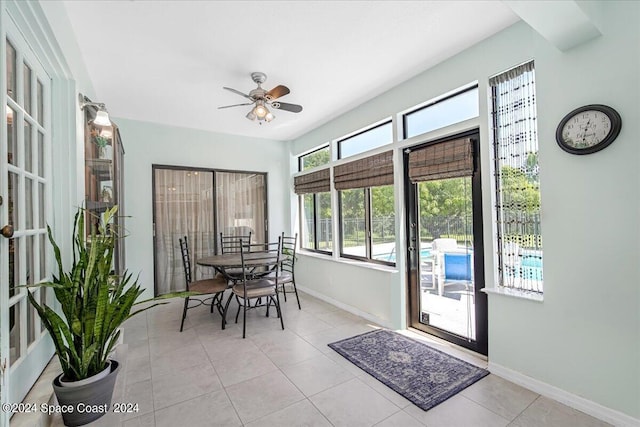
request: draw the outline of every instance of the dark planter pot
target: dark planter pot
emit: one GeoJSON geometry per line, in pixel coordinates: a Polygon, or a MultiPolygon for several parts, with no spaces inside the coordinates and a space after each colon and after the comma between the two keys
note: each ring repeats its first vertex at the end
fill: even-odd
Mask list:
{"type": "Polygon", "coordinates": [[[60,379],[61,375],[55,378],[53,382],[53,388],[62,412],[63,421],[66,426],[79,426],[87,424],[99,418],[107,413],[110,409],[114,387],[119,368],[119,364],[116,360],[111,360],[111,371],[107,376],[94,382],[80,386],[74,387],[64,387],[60,385],[60,379]]]}

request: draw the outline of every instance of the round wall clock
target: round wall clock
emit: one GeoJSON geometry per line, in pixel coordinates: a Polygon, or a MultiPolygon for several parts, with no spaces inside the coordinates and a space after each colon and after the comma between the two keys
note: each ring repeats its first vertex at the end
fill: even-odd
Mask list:
{"type": "Polygon", "coordinates": [[[621,118],[617,111],[608,106],[597,104],[593,104],[580,107],[570,112],[562,119],[557,128],[556,133],[556,139],[559,146],[564,150],[573,154],[588,154],[596,152],[608,146],[616,139],[621,129],[621,118]]]}

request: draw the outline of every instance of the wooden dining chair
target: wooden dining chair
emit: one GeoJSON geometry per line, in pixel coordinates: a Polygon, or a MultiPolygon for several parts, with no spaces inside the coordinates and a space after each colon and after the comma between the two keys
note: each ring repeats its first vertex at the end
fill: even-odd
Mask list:
{"type": "Polygon", "coordinates": [[[235,322],[238,322],[240,310],[243,310],[243,338],[246,338],[246,314],[248,310],[266,306],[266,314],[268,318],[270,305],[274,303],[283,331],[284,327],[276,285],[277,281],[281,252],[281,237],[277,243],[265,243],[263,251],[247,252],[241,244],[240,251],[242,267],[242,279],[232,286],[232,292],[226,302],[223,313],[222,329],[225,329],[227,312],[231,301],[234,296],[238,303],[238,309],[235,322]],[[249,273],[253,271],[275,271],[275,277],[270,277],[249,273]]]}
{"type": "Polygon", "coordinates": [[[204,304],[212,306],[210,309],[212,313],[215,306],[222,315],[223,313],[222,301],[224,292],[228,287],[227,280],[219,274],[214,277],[215,278],[198,280],[194,281],[192,277],[191,262],[187,236],[181,237],[179,241],[184,269],[187,292],[197,292],[203,295],[208,295],[213,294],[213,296],[204,299],[200,299],[195,297],[185,297],[180,332],[183,331],[184,322],[188,310],[204,304]]]}

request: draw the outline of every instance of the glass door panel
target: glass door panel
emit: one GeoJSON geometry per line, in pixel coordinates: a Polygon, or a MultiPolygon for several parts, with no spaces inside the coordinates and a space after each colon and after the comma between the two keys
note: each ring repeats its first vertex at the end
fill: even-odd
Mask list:
{"type": "MultiPolygon", "coordinates": [[[[35,310],[28,302],[27,293],[32,292],[39,301],[50,301],[51,291],[29,289],[23,286],[32,285],[51,278],[46,255],[48,248],[46,224],[51,215],[50,200],[47,196],[50,183],[50,174],[45,168],[50,139],[50,79],[27,44],[11,21],[7,21],[4,63],[2,67],[7,70],[5,78],[7,92],[1,94],[5,112],[5,120],[1,120],[0,169],[0,226],[6,231],[0,241],[0,312],[3,322],[0,322],[0,366],[6,366],[0,377],[2,391],[0,395],[1,403],[21,401],[42,371],[54,350],[50,341],[45,339],[46,333],[35,310]]],[[[6,421],[6,414],[0,414],[0,424],[6,421]]]]}
{"type": "Polygon", "coordinates": [[[268,235],[265,222],[266,216],[266,175],[257,173],[237,172],[215,172],[216,188],[216,204],[217,232],[227,235],[251,235],[252,243],[264,243],[268,235]]]}
{"type": "Polygon", "coordinates": [[[466,132],[449,138],[412,147],[404,152],[407,238],[406,248],[408,272],[408,307],[410,315],[410,326],[483,354],[487,354],[488,341],[487,328],[487,297],[481,290],[484,286],[484,273],[481,176],[476,166],[480,164],[478,155],[479,135],[475,132],[466,132]],[[420,155],[452,152],[452,147],[464,140],[469,141],[469,151],[472,155],[471,167],[451,173],[445,168],[457,166],[450,163],[434,162],[434,158],[428,158],[432,163],[423,164],[420,155]]]}
{"type": "Polygon", "coordinates": [[[263,243],[268,235],[266,227],[266,175],[261,173],[241,172],[221,172],[208,169],[184,168],[161,166],[153,166],[153,176],[155,295],[185,290],[184,272],[178,239],[187,235],[192,263],[193,279],[197,280],[212,276],[211,268],[197,265],[196,259],[216,253],[217,235],[221,232],[227,235],[246,235],[251,232],[253,243],[263,243]]]}
{"type": "Polygon", "coordinates": [[[418,183],[418,209],[419,213],[420,253],[419,275],[421,292],[419,302],[421,323],[444,330],[467,339],[475,340],[475,319],[474,282],[472,261],[473,247],[473,231],[471,177],[464,177],[422,182],[418,183]]]}
{"type": "Polygon", "coordinates": [[[154,168],[154,217],[155,239],[154,245],[155,269],[155,291],[156,295],[185,290],[186,286],[179,242],[180,238],[187,236],[194,272],[194,280],[202,279],[209,270],[198,266],[195,262],[199,257],[213,252],[215,237],[213,207],[213,172],[189,169],[170,169],[154,168]]]}

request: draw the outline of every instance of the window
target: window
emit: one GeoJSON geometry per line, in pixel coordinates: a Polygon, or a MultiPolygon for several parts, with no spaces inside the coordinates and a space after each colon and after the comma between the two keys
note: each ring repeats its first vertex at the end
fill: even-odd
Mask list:
{"type": "Polygon", "coordinates": [[[330,149],[328,145],[311,152],[307,154],[303,155],[298,158],[299,162],[299,171],[303,171],[314,167],[324,165],[330,162],[330,149]]]}
{"type": "Polygon", "coordinates": [[[336,166],[334,173],[334,185],[340,196],[340,254],[345,257],[395,265],[395,219],[393,181],[393,152],[390,151],[336,166]]]}
{"type": "Polygon", "coordinates": [[[540,217],[540,197],[534,68],[533,62],[529,62],[492,78],[490,82],[493,102],[493,147],[494,151],[497,221],[497,237],[499,282],[501,286],[543,293],[543,256],[540,217]]]}
{"type": "Polygon", "coordinates": [[[395,266],[395,219],[393,185],[387,186],[344,190],[340,192],[341,244],[341,255],[350,258],[376,261],[395,266]]]}
{"type": "Polygon", "coordinates": [[[294,181],[295,192],[299,195],[300,203],[300,231],[301,237],[300,244],[301,248],[316,251],[331,253],[333,245],[332,226],[332,217],[330,183],[330,173],[328,168],[303,175],[295,176],[294,181]]]}
{"type": "Polygon", "coordinates": [[[338,158],[341,159],[373,149],[393,142],[392,126],[392,122],[388,121],[341,140],[338,143],[338,158]]]}
{"type": "Polygon", "coordinates": [[[304,194],[300,196],[302,209],[301,218],[303,218],[301,226],[301,248],[323,252],[331,253],[333,244],[332,233],[332,221],[331,198],[330,192],[304,194]]]}
{"type": "Polygon", "coordinates": [[[404,137],[408,138],[438,129],[479,116],[479,108],[478,87],[474,86],[461,92],[456,93],[450,96],[437,100],[404,115],[404,137]]]}

